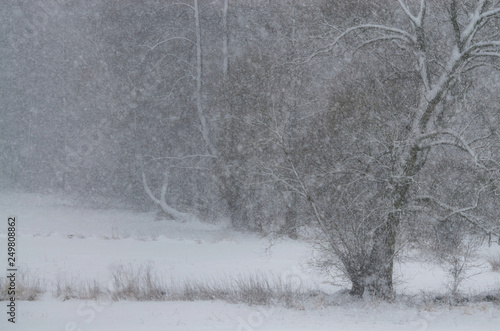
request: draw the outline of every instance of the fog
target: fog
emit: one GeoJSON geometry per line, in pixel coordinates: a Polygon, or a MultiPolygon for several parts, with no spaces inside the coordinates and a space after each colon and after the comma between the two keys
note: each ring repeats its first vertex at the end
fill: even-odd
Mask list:
{"type": "Polygon", "coordinates": [[[420,240],[430,248],[429,238],[452,238],[456,249],[468,233],[496,240],[499,233],[498,213],[500,148],[499,130],[499,5],[488,2],[454,1],[449,4],[420,1],[270,1],[53,1],[3,1],[0,5],[1,111],[0,124],[0,184],[4,190],[67,195],[103,208],[119,203],[133,209],[157,212],[157,219],[185,220],[192,216],[213,222],[228,217],[234,228],[290,238],[311,237],[321,246],[323,268],[338,267],[348,275],[356,295],[366,287],[383,297],[392,290],[392,261],[400,243],[420,240]],[[374,273],[375,284],[364,283],[374,273]]]}

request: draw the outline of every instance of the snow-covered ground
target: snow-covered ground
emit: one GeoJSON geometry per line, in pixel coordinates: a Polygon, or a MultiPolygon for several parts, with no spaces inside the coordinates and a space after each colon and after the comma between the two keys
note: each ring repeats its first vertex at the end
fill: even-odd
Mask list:
{"type": "MultiPolygon", "coordinates": [[[[401,301],[392,304],[377,302],[345,299],[342,304],[325,304],[326,301],[341,302],[342,296],[333,294],[348,284],[330,285],[329,280],[309,270],[306,263],[311,254],[311,249],[307,244],[295,241],[283,241],[269,249],[269,242],[254,235],[233,232],[224,222],[217,224],[197,222],[183,223],[167,221],[154,222],[154,213],[137,213],[123,209],[118,210],[101,210],[77,207],[68,199],[62,197],[0,192],[0,212],[4,221],[0,227],[0,254],[2,261],[7,261],[6,242],[6,217],[16,216],[17,224],[18,266],[23,270],[45,281],[49,290],[58,281],[72,281],[76,283],[94,279],[103,284],[111,283],[110,269],[117,265],[139,266],[148,263],[159,274],[172,279],[203,279],[259,273],[290,276],[307,287],[318,288],[333,296],[318,296],[317,302],[292,309],[276,306],[264,307],[213,301],[187,302],[101,302],[54,298],[49,292],[37,301],[23,301],[18,303],[16,324],[7,323],[6,304],[2,304],[1,329],[24,330],[262,330],[500,330],[500,305],[486,302],[453,307],[435,304],[423,305],[409,305],[401,301]]],[[[446,273],[437,266],[414,261],[397,265],[397,292],[410,295],[431,291],[445,292],[446,273]]],[[[492,271],[484,260],[484,265],[480,274],[465,282],[461,288],[464,293],[473,293],[500,288],[500,273],[492,271]]],[[[500,253],[498,246],[484,249],[483,256],[500,253]]]]}

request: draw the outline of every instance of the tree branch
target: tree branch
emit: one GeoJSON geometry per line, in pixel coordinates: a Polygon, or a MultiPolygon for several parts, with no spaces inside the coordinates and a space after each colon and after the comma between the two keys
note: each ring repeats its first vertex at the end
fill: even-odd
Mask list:
{"type": "Polygon", "coordinates": [[[420,5],[420,7],[418,15],[416,16],[413,15],[408,7],[402,0],[398,0],[398,2],[400,6],[413,23],[416,26],[421,27],[422,25],[426,10],[426,2],[425,0],[421,0],[420,5]]]}
{"type": "Polygon", "coordinates": [[[460,216],[468,222],[474,226],[482,230],[486,234],[490,236],[495,235],[500,241],[500,232],[495,232],[498,230],[492,229],[488,229],[485,225],[481,224],[483,221],[475,216],[468,213],[467,212],[471,211],[477,208],[479,203],[480,193],[486,188],[484,187],[477,191],[476,197],[476,201],[470,206],[461,208],[452,206],[438,200],[433,197],[429,196],[420,196],[415,198],[415,200],[425,202],[429,202],[435,205],[444,210],[449,211],[449,214],[442,218],[443,221],[448,219],[456,215],[460,216]]]}
{"type": "MultiPolygon", "coordinates": [[[[415,44],[416,40],[413,35],[404,30],[387,26],[375,24],[363,24],[347,29],[334,39],[334,41],[325,47],[320,49],[309,56],[303,63],[306,63],[318,56],[323,54],[330,53],[342,38],[351,33],[355,31],[362,30],[370,30],[368,29],[377,30],[383,32],[389,32],[398,35],[399,39],[409,44],[415,44]]],[[[391,39],[395,39],[394,35],[391,39]]]]}
{"type": "Polygon", "coordinates": [[[456,0],[453,0],[450,5],[450,10],[451,20],[455,36],[455,42],[458,46],[458,47],[461,53],[463,49],[463,44],[462,44],[460,27],[458,22],[458,18],[457,5],[456,0]]]}
{"type": "Polygon", "coordinates": [[[192,40],[188,38],[184,37],[172,37],[161,41],[156,44],[152,46],[145,45],[141,45],[144,47],[148,47],[150,49],[147,51],[151,51],[153,50],[160,45],[161,45],[170,41],[175,40],[181,40],[186,41],[192,44],[192,45],[196,45],[196,43],[192,40]]]}
{"type": "Polygon", "coordinates": [[[446,135],[450,136],[455,139],[454,141],[446,140],[438,140],[432,141],[426,144],[420,145],[420,143],[418,147],[422,149],[439,145],[449,145],[457,148],[469,154],[476,165],[485,171],[487,169],[480,161],[478,157],[470,145],[457,133],[453,131],[449,130],[444,130],[442,131],[437,131],[429,133],[423,136],[419,137],[419,140],[429,139],[430,138],[434,138],[440,135],[446,135]]]}

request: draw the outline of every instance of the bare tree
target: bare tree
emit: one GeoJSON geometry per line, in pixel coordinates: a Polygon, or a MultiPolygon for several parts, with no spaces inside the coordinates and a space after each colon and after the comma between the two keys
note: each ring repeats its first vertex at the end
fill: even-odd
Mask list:
{"type": "Polygon", "coordinates": [[[344,150],[329,152],[336,162],[325,172],[325,164],[304,163],[289,147],[293,138],[286,134],[286,124],[271,128],[277,145],[281,146],[285,162],[280,167],[286,171],[278,173],[275,166],[268,175],[309,202],[310,212],[316,221],[321,248],[332,258],[326,262],[342,268],[353,284],[352,293],[360,296],[367,290],[372,295],[384,298],[393,297],[393,267],[397,249],[397,242],[403,221],[425,214],[443,221],[467,222],[490,236],[499,236],[498,215],[487,206],[495,196],[491,193],[498,183],[498,134],[488,122],[490,109],[464,108],[463,101],[474,98],[464,81],[480,84],[485,70],[497,69],[500,56],[500,37],[497,27],[500,17],[500,4],[491,1],[463,2],[453,1],[449,4],[422,0],[415,4],[399,0],[399,8],[388,8],[395,12],[395,25],[372,23],[360,24],[346,29],[324,47],[317,50],[301,62],[312,65],[315,58],[335,52],[342,45],[352,46],[363,60],[351,75],[355,79],[365,69],[372,77],[365,90],[346,91],[344,96],[334,96],[331,111],[341,114],[347,110],[356,115],[345,117],[341,124],[345,128],[337,138],[336,147],[344,150]],[[448,160],[462,165],[457,171],[470,185],[461,188],[456,181],[446,180],[447,193],[432,187],[433,175],[443,174],[440,168],[448,160]],[[319,176],[324,183],[327,176],[340,193],[333,190],[326,194],[317,188],[319,176]],[[373,64],[383,66],[384,75],[375,75],[373,64]],[[460,190],[460,199],[453,199],[449,189],[460,190]],[[363,53],[363,49],[372,49],[372,54],[363,53]]]}
{"type": "Polygon", "coordinates": [[[229,40],[229,36],[228,21],[227,22],[228,14],[228,10],[229,0],[224,0],[223,7],[223,15],[222,19],[223,21],[223,45],[222,49],[223,63],[223,78],[226,79],[227,77],[229,65],[228,44],[229,40]]]}
{"type": "MultiPolygon", "coordinates": [[[[187,214],[178,211],[167,202],[167,197],[170,187],[173,169],[191,171],[208,171],[211,158],[215,158],[218,153],[215,145],[212,140],[206,112],[204,90],[204,77],[201,21],[199,4],[196,0],[191,3],[172,3],[157,9],[157,12],[178,13],[179,17],[192,16],[192,24],[186,24],[183,20],[179,26],[174,25],[166,28],[163,34],[149,45],[145,45],[146,51],[141,64],[154,63],[148,66],[147,74],[152,75],[156,81],[164,80],[163,84],[170,87],[160,90],[165,94],[159,98],[166,101],[167,106],[176,109],[169,114],[163,114],[164,122],[179,121],[179,110],[189,105],[191,95],[193,98],[198,122],[194,129],[195,134],[188,138],[187,147],[182,141],[175,139],[176,143],[185,148],[179,148],[170,143],[170,148],[159,152],[163,155],[140,155],[141,165],[142,181],[145,191],[152,201],[161,208],[166,215],[178,219],[185,219],[187,214]],[[158,184],[160,190],[153,190],[146,174],[146,165],[151,165],[158,184]],[[163,66],[169,67],[168,71],[173,74],[174,79],[162,78],[164,70],[159,69],[163,66]],[[202,144],[196,141],[199,132],[202,144]],[[178,97],[184,95],[188,91],[183,100],[178,97]],[[172,64],[178,68],[171,68],[172,64]]],[[[164,127],[172,127],[178,135],[182,126],[169,124],[164,127]]],[[[150,90],[158,90],[158,86],[152,86],[150,90]]],[[[185,122],[191,122],[187,117],[185,122]]],[[[163,139],[169,139],[167,134],[163,139]]]]}

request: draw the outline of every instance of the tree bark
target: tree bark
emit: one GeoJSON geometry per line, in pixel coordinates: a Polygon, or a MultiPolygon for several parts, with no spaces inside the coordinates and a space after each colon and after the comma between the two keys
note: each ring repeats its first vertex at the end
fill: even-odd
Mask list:
{"type": "Polygon", "coordinates": [[[202,93],[203,85],[203,76],[202,55],[201,32],[199,12],[198,0],[194,0],[194,13],[195,23],[196,45],[196,104],[198,116],[201,126],[201,131],[204,142],[210,154],[214,156],[217,155],[217,151],[215,147],[212,143],[209,134],[209,129],[203,107],[203,91],[202,93]]]}
{"type": "Polygon", "coordinates": [[[229,63],[228,56],[228,46],[229,34],[227,18],[228,4],[228,0],[224,0],[223,11],[223,46],[222,50],[223,60],[223,79],[226,80],[228,72],[229,63]]]}
{"type": "Polygon", "coordinates": [[[394,258],[396,251],[396,240],[399,223],[399,216],[393,211],[388,217],[385,223],[375,231],[375,239],[370,255],[370,259],[365,276],[365,285],[366,289],[371,296],[387,299],[391,299],[394,295],[393,282],[393,274],[394,258]]]}
{"type": "Polygon", "coordinates": [[[365,285],[363,280],[358,278],[354,279],[351,279],[352,285],[352,287],[350,291],[349,292],[350,295],[358,297],[362,297],[364,293],[365,289],[365,285]]]}

